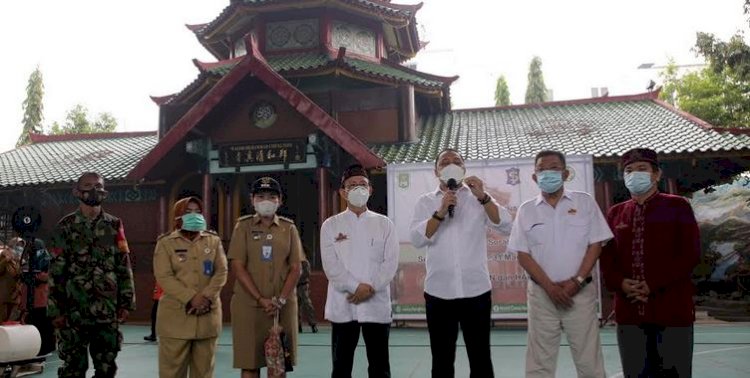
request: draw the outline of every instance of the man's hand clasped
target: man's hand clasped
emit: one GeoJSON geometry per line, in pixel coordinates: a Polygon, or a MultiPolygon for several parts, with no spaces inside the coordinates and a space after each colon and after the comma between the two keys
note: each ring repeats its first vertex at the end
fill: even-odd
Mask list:
{"type": "Polygon", "coordinates": [[[641,302],[646,303],[648,302],[648,298],[650,294],[650,289],[645,281],[641,281],[630,279],[624,279],[621,285],[621,287],[627,298],[630,299],[631,303],[641,302]]]}
{"type": "Polygon", "coordinates": [[[208,298],[201,294],[196,294],[190,301],[188,310],[188,314],[200,316],[210,312],[211,302],[208,298]]]}
{"type": "Polygon", "coordinates": [[[360,283],[354,293],[347,296],[347,299],[350,303],[357,304],[364,302],[371,298],[375,293],[375,289],[371,285],[364,283],[360,283]]]}

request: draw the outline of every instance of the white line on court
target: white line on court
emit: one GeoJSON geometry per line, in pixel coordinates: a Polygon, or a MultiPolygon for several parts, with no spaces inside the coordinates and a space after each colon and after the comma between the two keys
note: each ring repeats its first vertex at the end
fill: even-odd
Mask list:
{"type": "MultiPolygon", "coordinates": [[[[694,353],[694,356],[726,351],[735,350],[746,349],[750,348],[750,345],[746,346],[743,346],[727,348],[716,349],[714,350],[710,350],[694,353]]],[[[607,378],[623,378],[623,374],[624,373],[620,372],[618,373],[613,375],[607,378]]]]}

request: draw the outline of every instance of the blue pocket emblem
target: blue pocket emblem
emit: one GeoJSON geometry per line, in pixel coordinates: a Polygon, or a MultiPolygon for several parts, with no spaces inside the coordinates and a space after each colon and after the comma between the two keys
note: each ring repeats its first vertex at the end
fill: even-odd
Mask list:
{"type": "Polygon", "coordinates": [[[261,255],[261,260],[264,261],[272,261],[272,246],[270,245],[264,245],[262,246],[261,255]]]}
{"type": "Polygon", "coordinates": [[[213,261],[209,260],[205,260],[203,264],[203,271],[204,275],[208,276],[212,276],[214,269],[213,261]]]}

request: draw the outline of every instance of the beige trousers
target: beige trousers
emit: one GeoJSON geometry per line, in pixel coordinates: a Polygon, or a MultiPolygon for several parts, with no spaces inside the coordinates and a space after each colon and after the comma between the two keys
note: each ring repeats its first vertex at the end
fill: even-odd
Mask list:
{"type": "Polygon", "coordinates": [[[159,337],[159,378],[184,378],[188,377],[188,369],[190,378],[213,378],[214,374],[215,354],[218,338],[209,338],[205,339],[189,340],[159,337]]]}
{"type": "Polygon", "coordinates": [[[542,378],[555,377],[558,353],[562,331],[566,335],[577,372],[578,378],[601,378],[606,377],[604,369],[603,358],[600,340],[596,301],[597,292],[595,286],[590,284],[583,288],[574,298],[574,305],[570,309],[562,310],[557,308],[542,288],[529,280],[527,297],[528,309],[528,347],[526,357],[526,378],[542,378]]]}

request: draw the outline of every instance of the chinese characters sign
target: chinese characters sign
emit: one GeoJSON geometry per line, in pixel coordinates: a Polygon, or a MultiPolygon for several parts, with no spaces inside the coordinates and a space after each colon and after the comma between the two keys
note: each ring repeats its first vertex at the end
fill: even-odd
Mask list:
{"type": "Polygon", "coordinates": [[[304,139],[294,140],[276,141],[261,143],[228,145],[219,147],[219,163],[220,167],[234,167],[256,165],[303,163],[306,161],[306,143],[304,139]]]}

